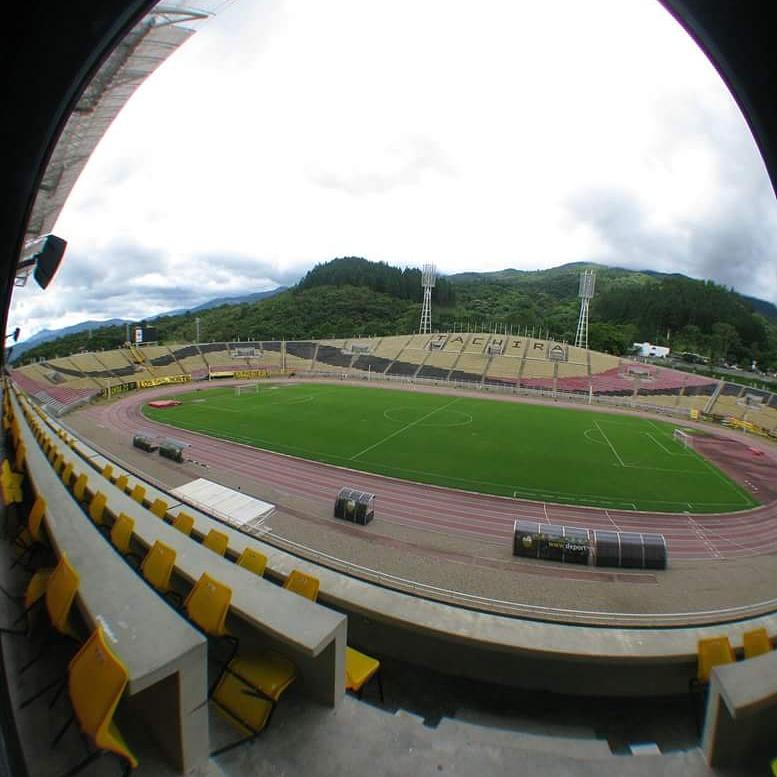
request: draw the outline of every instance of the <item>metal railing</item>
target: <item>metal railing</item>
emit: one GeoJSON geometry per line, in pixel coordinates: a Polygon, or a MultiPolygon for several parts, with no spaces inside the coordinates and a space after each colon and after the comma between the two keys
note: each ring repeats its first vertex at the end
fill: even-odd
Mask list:
{"type": "Polygon", "coordinates": [[[446,380],[408,376],[397,376],[380,373],[369,373],[345,371],[341,372],[310,370],[295,370],[295,376],[303,378],[316,378],[371,382],[381,382],[405,385],[435,386],[482,393],[489,393],[589,405],[598,405],[644,411],[684,419],[688,419],[688,410],[635,401],[633,397],[602,395],[526,387],[522,386],[459,380],[446,380]]]}

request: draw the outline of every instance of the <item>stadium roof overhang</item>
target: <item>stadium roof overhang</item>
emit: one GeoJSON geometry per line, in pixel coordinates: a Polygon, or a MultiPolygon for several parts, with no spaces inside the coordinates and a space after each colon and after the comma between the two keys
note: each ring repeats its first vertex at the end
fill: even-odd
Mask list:
{"type": "MultiPolygon", "coordinates": [[[[109,112],[120,106],[121,96],[138,84],[130,70],[124,83],[111,68],[132,50],[134,37],[124,40],[154,6],[153,0],[71,0],[65,3],[17,3],[0,28],[0,67],[3,73],[0,101],[5,119],[0,130],[3,195],[0,211],[0,285],[3,331],[7,325],[7,315],[17,264],[26,235],[48,229],[75,178],[71,176],[77,166],[85,164],[84,153],[100,134],[101,121],[97,116],[92,125],[84,126],[76,108],[94,104],[95,98],[109,112]],[[59,139],[72,128],[74,147],[55,151],[59,139]],[[103,66],[104,81],[90,84],[103,66]]],[[[777,192],[777,61],[774,55],[777,7],[757,0],[660,0],[706,52],[737,99],[763,156],[773,186],[777,192]]],[[[175,41],[179,33],[162,33],[158,42],[162,49],[175,41]]],[[[156,52],[135,72],[139,78],[144,69],[152,72],[156,52]]],[[[152,41],[141,36],[139,44],[152,41]]]]}
{"type": "Polygon", "coordinates": [[[153,13],[143,17],[118,44],[102,64],[84,91],[67,120],[46,167],[34,202],[25,240],[29,240],[51,232],[65,202],[88,160],[110,125],[138,87],[167,57],[193,34],[193,30],[168,19],[170,15],[163,16],[153,13]]]}
{"type": "MultiPolygon", "coordinates": [[[[3,48],[5,71],[16,75],[0,98],[20,120],[0,133],[3,148],[21,152],[19,159],[10,159],[12,170],[9,179],[19,186],[13,192],[16,211],[8,213],[10,226],[23,211],[26,215],[23,244],[51,232],[70,192],[103,135],[139,85],[210,17],[233,0],[164,0],[157,5],[148,1],[95,3],[88,0],[78,0],[62,7],[47,8],[44,17],[35,20],[33,9],[19,8],[21,16],[28,12],[31,18],[2,31],[11,42],[3,48]]],[[[13,276],[13,258],[2,251],[2,282],[13,276]]],[[[21,270],[16,266],[16,283],[22,286],[32,268],[21,270]]],[[[5,249],[5,224],[0,221],[0,244],[5,249]]],[[[9,296],[6,282],[3,310],[7,311],[9,296]]]]}

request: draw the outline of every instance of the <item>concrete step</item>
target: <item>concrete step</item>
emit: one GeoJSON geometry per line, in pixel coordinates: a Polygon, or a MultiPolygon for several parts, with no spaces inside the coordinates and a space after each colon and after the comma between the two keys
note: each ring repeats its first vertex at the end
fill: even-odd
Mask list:
{"type": "Polygon", "coordinates": [[[547,733],[532,733],[512,729],[500,728],[447,718],[442,720],[437,728],[440,737],[456,742],[460,745],[475,746],[485,746],[524,751],[542,752],[550,754],[562,754],[566,757],[582,759],[610,759],[614,757],[606,740],[589,737],[557,736],[547,733]]]}
{"type": "Polygon", "coordinates": [[[451,718],[466,723],[497,729],[505,729],[509,731],[583,739],[596,739],[597,735],[591,726],[569,723],[556,723],[546,719],[533,719],[529,714],[513,715],[492,712],[480,709],[468,707],[459,707],[451,718]]]}

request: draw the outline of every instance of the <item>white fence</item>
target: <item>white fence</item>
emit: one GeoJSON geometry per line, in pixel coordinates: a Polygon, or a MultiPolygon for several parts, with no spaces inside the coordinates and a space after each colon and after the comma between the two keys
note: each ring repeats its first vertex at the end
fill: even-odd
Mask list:
{"type": "Polygon", "coordinates": [[[688,419],[688,409],[653,405],[648,403],[635,401],[633,397],[603,395],[557,391],[550,389],[536,389],[517,385],[491,384],[482,382],[451,380],[451,381],[429,378],[387,375],[382,373],[344,372],[334,372],[310,370],[295,370],[295,375],[299,377],[321,378],[353,381],[380,382],[408,385],[433,386],[441,386],[480,393],[491,393],[590,405],[598,405],[645,411],[682,419],[688,419]]]}

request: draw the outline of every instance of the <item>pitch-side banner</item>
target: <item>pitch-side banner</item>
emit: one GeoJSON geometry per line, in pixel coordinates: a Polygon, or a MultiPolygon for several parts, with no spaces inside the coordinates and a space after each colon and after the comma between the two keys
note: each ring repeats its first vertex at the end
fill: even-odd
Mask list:
{"type": "Polygon", "coordinates": [[[147,388],[170,384],[181,384],[191,382],[191,376],[187,374],[180,374],[182,375],[165,376],[149,379],[140,380],[137,383],[138,388],[147,388]]]}

